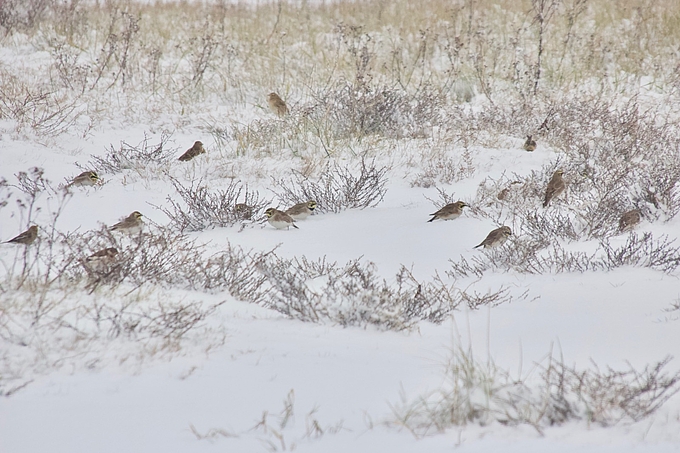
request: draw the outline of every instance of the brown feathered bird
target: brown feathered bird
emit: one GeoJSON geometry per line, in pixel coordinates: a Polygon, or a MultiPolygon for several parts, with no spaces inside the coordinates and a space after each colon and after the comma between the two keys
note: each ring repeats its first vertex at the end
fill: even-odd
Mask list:
{"type": "Polygon", "coordinates": [[[253,212],[253,208],[245,203],[237,203],[234,207],[234,212],[236,216],[240,219],[245,220],[251,219],[253,212]]]}
{"type": "Polygon", "coordinates": [[[188,161],[201,154],[205,153],[205,150],[201,141],[196,141],[192,147],[179,157],[178,161],[188,161]]]}
{"type": "Polygon", "coordinates": [[[119,252],[115,247],[109,247],[98,251],[88,257],[86,261],[108,260],[114,258],[119,252]]]}
{"type": "Polygon", "coordinates": [[[109,247],[98,251],[86,258],[85,262],[86,261],[88,265],[92,270],[99,271],[106,269],[108,265],[112,264],[119,252],[115,247],[109,247]]]}
{"type": "Polygon", "coordinates": [[[508,238],[513,234],[510,228],[506,226],[502,226],[502,227],[492,230],[482,242],[473,248],[483,247],[486,248],[494,248],[500,246],[506,242],[508,238]]]}
{"type": "Polygon", "coordinates": [[[553,175],[546,188],[545,196],[544,200],[543,207],[547,207],[553,198],[557,197],[564,192],[566,188],[566,184],[563,179],[563,170],[559,169],[553,173],[553,175]]]}
{"type": "Polygon", "coordinates": [[[526,140],[523,146],[523,149],[527,151],[532,152],[536,149],[536,141],[532,139],[532,135],[528,135],[526,140]]]}
{"type": "Polygon", "coordinates": [[[116,223],[109,229],[112,231],[118,231],[123,232],[130,235],[135,235],[141,233],[143,227],[142,214],[137,211],[133,211],[130,215],[120,222],[116,223]]]}
{"type": "Polygon", "coordinates": [[[17,244],[30,245],[36,241],[38,234],[38,227],[34,225],[25,231],[13,238],[3,243],[13,243],[17,244]]]}
{"type": "Polygon", "coordinates": [[[73,179],[66,187],[68,188],[72,186],[92,186],[97,184],[100,180],[100,179],[96,172],[92,171],[85,171],[80,174],[73,179]]]}
{"type": "Polygon", "coordinates": [[[277,229],[287,229],[291,226],[295,228],[299,228],[295,224],[293,218],[289,215],[282,211],[278,210],[274,208],[269,208],[265,211],[265,215],[266,215],[270,224],[277,229]]]}
{"type": "Polygon", "coordinates": [[[317,202],[313,200],[309,200],[311,201],[296,204],[290,208],[285,211],[292,219],[296,221],[305,219],[311,215],[317,206],[317,202]]]}
{"type": "Polygon", "coordinates": [[[642,215],[640,209],[636,209],[625,212],[620,218],[619,221],[619,231],[623,232],[632,230],[635,226],[641,222],[642,215]]]}
{"type": "Polygon", "coordinates": [[[288,109],[286,104],[280,97],[277,93],[273,92],[268,95],[268,101],[270,108],[277,116],[282,117],[288,113],[288,109]]]}
{"type": "Polygon", "coordinates": [[[434,213],[429,215],[434,216],[427,222],[432,222],[437,219],[448,220],[452,220],[457,218],[461,216],[464,208],[470,206],[462,201],[456,201],[458,202],[448,204],[443,207],[434,213]]]}

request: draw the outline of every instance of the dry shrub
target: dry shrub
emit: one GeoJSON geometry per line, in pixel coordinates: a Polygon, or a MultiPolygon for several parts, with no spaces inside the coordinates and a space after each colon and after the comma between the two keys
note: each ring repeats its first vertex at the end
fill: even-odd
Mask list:
{"type": "Polygon", "coordinates": [[[388,167],[377,167],[374,161],[369,163],[363,158],[358,167],[354,172],[338,163],[328,164],[316,181],[298,172],[294,172],[291,181],[281,180],[274,182],[277,188],[273,190],[283,204],[295,204],[303,201],[312,200],[318,201],[318,212],[339,212],[346,209],[362,209],[375,206],[381,202],[386,192],[387,176],[388,167]]]}
{"type": "Polygon", "coordinates": [[[150,143],[149,137],[145,134],[144,138],[138,145],[131,145],[123,141],[117,149],[111,144],[104,157],[92,156],[92,160],[82,169],[96,169],[100,172],[113,174],[120,173],[126,170],[139,171],[150,170],[152,174],[158,174],[166,171],[170,163],[176,159],[177,148],[169,148],[168,143],[172,134],[164,130],[160,136],[158,143],[150,143]]]}
{"type": "Polygon", "coordinates": [[[680,246],[675,246],[675,240],[664,236],[656,239],[650,232],[639,235],[633,232],[629,234],[625,243],[617,247],[611,245],[608,239],[600,241],[595,252],[574,251],[568,250],[558,242],[543,242],[534,240],[528,237],[513,237],[503,247],[473,256],[469,260],[462,256],[458,261],[450,260],[451,267],[447,274],[454,279],[473,275],[480,277],[487,272],[512,270],[521,273],[533,274],[611,270],[625,266],[648,268],[672,274],[680,267],[680,246]]]}
{"type": "Polygon", "coordinates": [[[172,227],[182,232],[189,232],[200,231],[210,228],[232,226],[236,224],[242,224],[255,223],[263,217],[262,213],[270,204],[270,200],[263,199],[257,191],[250,190],[247,184],[236,180],[231,180],[225,189],[220,189],[212,191],[202,184],[201,180],[194,182],[188,187],[173,178],[172,183],[177,193],[181,197],[183,204],[176,202],[174,198],[168,195],[167,199],[172,209],[160,208],[170,219],[172,227]]]}
{"type": "Polygon", "coordinates": [[[17,76],[10,74],[4,70],[0,70],[0,118],[8,118],[16,122],[15,127],[18,131],[29,128],[42,135],[52,136],[61,134],[70,130],[83,112],[77,99],[73,99],[41,81],[37,82],[33,81],[28,82],[20,80],[17,76]]]}
{"type": "Polygon", "coordinates": [[[601,371],[598,367],[580,369],[566,365],[562,360],[554,360],[551,355],[546,364],[537,364],[540,375],[532,380],[511,378],[511,374],[492,363],[477,361],[471,352],[454,351],[446,367],[446,380],[442,389],[420,397],[411,402],[405,401],[393,408],[394,422],[419,438],[430,434],[442,432],[451,427],[472,424],[484,426],[494,422],[512,426],[528,424],[542,434],[544,428],[581,420],[603,426],[609,426],[623,421],[636,422],[651,415],[680,390],[680,372],[668,374],[664,370],[670,357],[638,371],[634,367],[621,371],[610,368],[601,371]]]}

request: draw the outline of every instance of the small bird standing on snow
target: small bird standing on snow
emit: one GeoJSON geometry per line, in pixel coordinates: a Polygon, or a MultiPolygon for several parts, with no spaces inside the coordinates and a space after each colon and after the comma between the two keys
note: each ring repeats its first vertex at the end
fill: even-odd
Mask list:
{"type": "Polygon", "coordinates": [[[532,135],[528,135],[526,140],[523,146],[523,149],[527,151],[532,152],[536,149],[536,141],[532,139],[532,135]]]}
{"type": "Polygon", "coordinates": [[[25,231],[13,238],[3,243],[11,243],[27,245],[31,245],[37,239],[38,233],[38,227],[34,225],[25,231]]]}
{"type": "Polygon", "coordinates": [[[543,207],[547,207],[551,200],[564,192],[566,188],[566,184],[563,178],[563,170],[559,169],[553,173],[553,175],[546,188],[545,196],[544,200],[543,207]]]}
{"type": "Polygon", "coordinates": [[[462,215],[463,209],[464,207],[468,207],[469,205],[462,201],[456,201],[458,202],[448,204],[443,207],[434,213],[429,215],[434,216],[427,222],[432,222],[438,219],[447,220],[451,220],[456,219],[462,215]]]}
{"type": "Polygon", "coordinates": [[[292,219],[296,221],[305,219],[311,215],[314,210],[317,206],[317,202],[313,200],[309,200],[311,201],[296,204],[284,212],[289,215],[292,219]]]}
{"type": "Polygon", "coordinates": [[[507,241],[508,237],[512,235],[512,232],[510,228],[506,226],[502,226],[502,227],[492,230],[482,242],[478,245],[473,248],[476,248],[484,246],[484,248],[494,248],[502,245],[507,241]]]}
{"type": "Polygon", "coordinates": [[[289,215],[282,211],[278,210],[274,208],[269,208],[265,211],[265,215],[266,215],[270,224],[277,229],[287,229],[291,226],[295,228],[299,228],[295,224],[293,218],[289,215]]]}
{"type": "Polygon", "coordinates": [[[73,179],[66,187],[67,188],[74,186],[93,186],[97,184],[100,180],[100,179],[96,172],[92,171],[85,171],[80,174],[73,179]]]}
{"type": "Polygon", "coordinates": [[[286,103],[281,99],[277,93],[273,92],[268,95],[268,101],[270,108],[277,116],[282,117],[288,113],[288,109],[286,103]]]}
{"type": "Polygon", "coordinates": [[[201,141],[196,141],[193,146],[180,156],[178,160],[183,161],[188,161],[201,154],[205,153],[205,150],[201,141]]]}
{"type": "Polygon", "coordinates": [[[135,235],[141,233],[143,227],[142,214],[137,211],[134,211],[126,218],[110,227],[110,231],[119,231],[125,233],[129,235],[135,235]]]}
{"type": "Polygon", "coordinates": [[[626,212],[620,217],[619,222],[619,228],[620,232],[624,232],[632,230],[635,226],[641,222],[641,209],[635,209],[626,212]]]}

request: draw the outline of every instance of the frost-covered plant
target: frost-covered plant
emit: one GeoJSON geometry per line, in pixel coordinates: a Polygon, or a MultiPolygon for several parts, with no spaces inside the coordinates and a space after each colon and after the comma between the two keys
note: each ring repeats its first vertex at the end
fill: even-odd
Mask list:
{"type": "Polygon", "coordinates": [[[29,128],[40,135],[55,136],[63,133],[71,129],[83,112],[80,103],[76,100],[62,93],[43,81],[23,81],[17,76],[0,69],[0,117],[15,121],[15,130],[20,131],[29,128]]]}
{"type": "Polygon", "coordinates": [[[410,401],[404,400],[393,408],[394,423],[409,430],[416,437],[442,432],[451,427],[472,424],[487,425],[494,422],[512,426],[528,424],[542,434],[544,428],[580,420],[608,427],[621,421],[637,422],[651,415],[680,390],[680,372],[668,374],[664,370],[670,357],[638,371],[632,367],[622,371],[611,369],[601,370],[597,367],[582,369],[566,365],[563,360],[554,360],[551,354],[546,364],[537,364],[541,375],[534,379],[513,378],[510,373],[491,362],[481,362],[469,351],[456,350],[452,352],[445,369],[446,379],[441,389],[410,401]]]}
{"type": "Polygon", "coordinates": [[[177,193],[182,198],[182,203],[175,201],[174,197],[168,196],[167,199],[170,204],[170,208],[160,208],[170,218],[172,227],[182,232],[202,231],[208,228],[225,227],[240,224],[254,223],[261,220],[263,211],[270,205],[270,200],[262,198],[258,192],[250,189],[247,184],[237,180],[231,180],[225,189],[210,190],[199,181],[192,181],[188,187],[175,179],[171,179],[172,183],[177,193]]]}
{"type": "MultiPolygon", "coordinates": [[[[311,261],[305,258],[289,260],[275,257],[259,262],[259,269],[267,280],[265,306],[276,310],[293,318],[311,322],[329,321],[344,326],[365,326],[369,325],[388,330],[400,330],[409,329],[422,320],[439,323],[462,305],[472,309],[477,309],[483,306],[494,306],[514,300],[505,287],[482,294],[462,290],[437,278],[425,282],[417,280],[408,269],[402,267],[392,283],[378,276],[374,263],[353,260],[343,265],[328,262],[324,259],[311,261]]],[[[525,298],[525,293],[517,298],[525,298]]]]}
{"type": "Polygon", "coordinates": [[[336,163],[327,165],[319,177],[315,180],[298,172],[293,172],[293,178],[288,181],[284,180],[274,181],[277,188],[273,190],[283,204],[295,204],[303,201],[314,200],[318,202],[317,211],[322,212],[339,212],[346,209],[374,207],[381,202],[386,192],[387,176],[388,167],[377,167],[375,162],[368,162],[363,158],[355,171],[336,163]]]}
{"type": "Polygon", "coordinates": [[[83,169],[96,169],[100,172],[113,174],[120,173],[126,170],[140,171],[145,170],[158,171],[166,169],[170,162],[176,159],[177,148],[168,148],[168,144],[171,134],[165,131],[160,134],[159,142],[155,144],[151,143],[149,138],[146,134],[143,140],[138,145],[131,145],[123,141],[117,150],[113,145],[110,145],[105,156],[92,156],[92,160],[83,169]]]}
{"type": "Polygon", "coordinates": [[[663,236],[656,238],[649,232],[640,235],[632,231],[624,244],[613,246],[608,239],[601,240],[594,252],[575,251],[566,249],[560,242],[545,242],[525,236],[511,238],[508,245],[468,258],[462,257],[458,260],[450,260],[451,267],[447,274],[453,278],[458,278],[473,275],[480,276],[489,271],[501,271],[512,270],[516,272],[532,274],[610,270],[625,266],[633,266],[649,268],[669,273],[675,272],[680,266],[680,246],[675,245],[675,240],[663,236]]]}

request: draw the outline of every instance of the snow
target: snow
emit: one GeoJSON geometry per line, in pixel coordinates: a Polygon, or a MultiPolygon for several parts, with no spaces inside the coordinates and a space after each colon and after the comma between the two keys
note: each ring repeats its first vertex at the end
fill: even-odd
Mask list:
{"type": "MultiPolygon", "coordinates": [[[[275,428],[288,393],[294,392],[294,418],[282,432],[286,449],[295,445],[297,451],[449,451],[455,447],[463,451],[574,451],[678,451],[680,444],[680,404],[677,395],[648,420],[606,428],[576,422],[546,430],[542,438],[531,428],[466,426],[419,440],[406,431],[382,426],[403,394],[409,400],[439,387],[448,352],[457,346],[472,347],[476,355],[514,373],[526,373],[552,349],[562,355],[567,363],[587,367],[591,360],[599,365],[625,369],[627,363],[639,367],[680,353],[680,335],[675,314],[663,312],[680,294],[677,277],[646,269],[624,268],[609,272],[528,276],[504,272],[468,282],[480,291],[505,285],[517,295],[528,289],[528,298],[494,308],[459,312],[441,326],[422,322],[413,332],[392,332],[303,323],[231,298],[228,294],[210,295],[193,293],[182,296],[203,300],[227,300],[210,324],[224,334],[224,343],[203,354],[198,343],[178,355],[132,364],[110,360],[89,369],[78,362],[35,376],[28,386],[3,400],[0,406],[0,452],[145,451],[254,451],[283,446],[271,429],[255,428],[265,411],[275,428]],[[328,432],[316,438],[305,434],[312,417],[328,432]],[[217,429],[234,435],[199,440],[190,427],[203,436],[217,429]]],[[[433,189],[411,188],[405,180],[393,178],[385,201],[375,208],[312,216],[296,230],[280,231],[263,224],[238,232],[237,228],[219,228],[193,234],[217,247],[228,242],[264,251],[277,246],[280,256],[324,257],[342,263],[360,256],[375,263],[384,278],[391,279],[401,264],[411,267],[420,279],[447,268],[448,259],[483,252],[472,249],[494,225],[465,215],[456,221],[427,223],[434,206],[424,196],[434,197],[433,189]]],[[[112,177],[101,189],[78,189],[61,220],[64,230],[97,228],[100,221],[109,225],[136,208],[159,225],[168,221],[148,203],[161,205],[172,189],[166,181],[121,183],[121,176],[112,177]]],[[[85,162],[94,147],[86,140],[71,138],[58,147],[4,138],[0,143],[5,162],[1,176],[9,180],[15,172],[34,165],[42,166],[53,181],[77,174],[72,162],[85,162]]],[[[522,154],[510,150],[494,152],[495,168],[509,166],[518,159],[540,161],[550,159],[549,153],[522,154]]],[[[17,232],[20,222],[5,209],[2,213],[2,238],[17,232]]],[[[475,180],[450,187],[463,199],[474,195],[475,180]]],[[[101,143],[113,135],[134,144],[137,137],[124,131],[106,132],[92,142],[101,143]]],[[[2,256],[5,261],[13,252],[3,245],[2,256]]],[[[113,342],[105,348],[130,347],[113,342]]]]}
{"type": "MultiPolygon", "coordinates": [[[[0,400],[0,453],[65,452],[240,452],[294,450],[300,452],[492,452],[680,452],[680,395],[675,395],[655,414],[638,422],[624,422],[605,428],[582,420],[544,429],[542,435],[530,426],[465,425],[419,439],[396,423],[392,408],[441,388],[451,350],[472,350],[479,361],[491,361],[517,378],[527,377],[550,353],[579,368],[642,368],[674,355],[667,371],[680,370],[680,312],[668,310],[680,297],[679,276],[644,268],[624,267],[610,271],[525,275],[509,271],[460,280],[460,286],[483,293],[505,287],[516,299],[494,308],[461,309],[440,325],[420,322],[414,330],[401,332],[301,322],[223,293],[212,294],[168,288],[151,288],[152,297],[224,304],[176,350],[150,341],[144,344],[129,338],[104,338],[66,350],[70,337],[50,336],[50,332],[22,332],[45,346],[29,352],[0,335],[0,364],[11,364],[10,369],[24,375],[26,386],[0,400]],[[292,417],[284,424],[286,405],[292,417]]],[[[208,152],[188,164],[172,161],[166,173],[128,170],[116,175],[101,174],[106,182],[99,188],[77,188],[57,223],[60,232],[86,231],[112,224],[138,209],[150,224],[165,225],[170,221],[156,206],[168,207],[167,196],[177,197],[167,174],[188,183],[201,177],[216,190],[234,175],[251,183],[262,195],[276,199],[272,178],[288,176],[298,162],[287,155],[258,159],[220,155],[217,144],[198,126],[206,113],[196,113],[189,120],[169,113],[144,124],[131,124],[123,118],[102,123],[85,134],[80,130],[49,138],[15,132],[10,120],[0,122],[0,177],[14,183],[16,173],[40,166],[55,186],[78,174],[94,155],[103,156],[110,145],[137,144],[148,134],[153,144],[167,125],[180,124],[169,143],[181,153],[200,137],[208,152]]],[[[342,263],[359,258],[374,265],[389,283],[403,264],[424,282],[449,269],[449,261],[487,253],[473,249],[497,224],[465,214],[457,220],[426,222],[436,209],[437,189],[411,186],[420,155],[407,147],[390,152],[380,163],[391,165],[387,195],[378,207],[315,215],[299,223],[299,230],[279,231],[264,223],[246,227],[214,228],[189,235],[217,251],[229,244],[259,251],[273,250],[283,258],[304,257],[342,263]]],[[[521,140],[510,137],[506,148],[472,148],[474,175],[444,187],[462,200],[472,200],[481,181],[512,171],[526,175],[558,159],[558,151],[540,145],[534,154],[521,151],[521,140]]],[[[7,240],[23,230],[26,219],[14,203],[0,210],[0,239],[7,240]]],[[[637,230],[678,240],[678,217],[666,223],[644,221],[637,230]]],[[[244,123],[270,114],[251,106],[229,113],[244,123]]],[[[13,263],[21,249],[1,244],[0,264],[13,263]]],[[[71,295],[74,308],[91,300],[84,295],[71,295]]],[[[306,282],[312,290],[322,291],[323,277],[306,282]]],[[[47,209],[37,214],[38,225],[48,225],[47,209]]],[[[592,244],[576,243],[567,247],[587,250],[592,244]]],[[[43,52],[34,52],[31,63],[46,57],[43,52]]],[[[460,158],[461,149],[451,146],[448,153],[460,158]]],[[[44,196],[38,203],[46,209],[49,202],[44,196]]]]}

